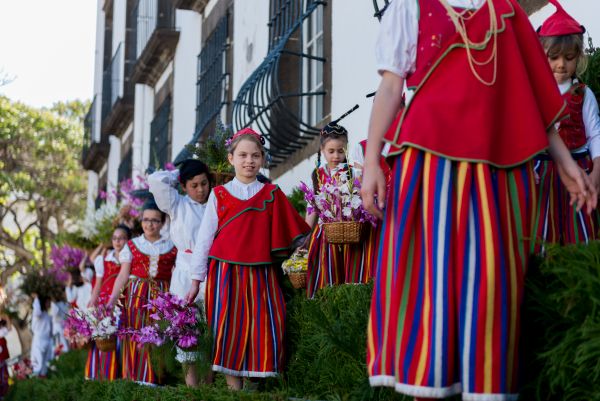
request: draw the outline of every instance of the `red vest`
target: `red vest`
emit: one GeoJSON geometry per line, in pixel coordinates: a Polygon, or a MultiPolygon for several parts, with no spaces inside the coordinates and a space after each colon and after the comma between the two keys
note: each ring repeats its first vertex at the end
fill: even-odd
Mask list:
{"type": "Polygon", "coordinates": [[[291,246],[295,239],[310,232],[310,228],[292,206],[278,186],[271,184],[266,184],[258,193],[248,200],[242,200],[233,196],[222,186],[215,187],[214,191],[217,201],[217,211],[219,222],[218,228],[213,243],[209,252],[209,258],[229,263],[244,265],[262,265],[274,263],[275,259],[287,257],[292,251],[291,246]]]}
{"type": "MultiPolygon", "coordinates": [[[[494,85],[485,85],[476,78],[470,68],[464,44],[442,5],[436,0],[420,0],[419,32],[415,71],[407,79],[407,85],[416,88],[414,96],[385,135],[385,140],[391,144],[390,155],[397,155],[407,146],[415,147],[452,159],[484,162],[501,167],[511,167],[522,163],[544,150],[548,145],[546,130],[564,115],[564,101],[560,95],[546,57],[526,15],[515,0],[494,0],[498,26],[496,80],[494,85]]],[[[466,30],[472,41],[481,42],[490,27],[489,7],[485,4],[465,21],[466,30]]],[[[492,39],[483,50],[471,50],[475,61],[488,60],[493,47],[492,39]]],[[[482,66],[475,66],[476,71],[488,82],[493,78],[494,62],[482,66]]]]}
{"type": "Polygon", "coordinates": [[[564,119],[560,122],[558,132],[568,148],[571,150],[577,149],[583,146],[587,143],[587,139],[583,119],[583,105],[586,85],[582,83],[576,83],[567,91],[562,95],[566,102],[569,114],[569,118],[564,119]]]}
{"type": "Polygon", "coordinates": [[[121,266],[112,261],[108,261],[104,260],[104,275],[102,278],[102,283],[99,296],[101,300],[105,301],[109,298],[111,294],[113,289],[114,283],[119,272],[121,266]]]}
{"type": "MultiPolygon", "coordinates": [[[[150,256],[143,253],[137,248],[131,239],[128,243],[129,248],[133,256],[131,267],[130,274],[138,277],[144,279],[150,278],[149,272],[150,266],[150,256]]],[[[173,246],[169,252],[159,255],[158,266],[158,271],[153,280],[157,280],[170,281],[173,267],[175,263],[177,252],[177,248],[173,246]]]]}

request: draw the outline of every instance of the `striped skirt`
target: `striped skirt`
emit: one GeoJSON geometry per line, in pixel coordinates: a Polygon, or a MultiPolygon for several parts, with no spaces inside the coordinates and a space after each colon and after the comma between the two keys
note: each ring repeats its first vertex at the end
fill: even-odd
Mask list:
{"type": "Polygon", "coordinates": [[[367,223],[366,232],[363,241],[357,244],[349,244],[344,246],[344,266],[345,268],[344,283],[366,283],[372,278],[374,269],[377,241],[378,229],[367,223]]]}
{"type": "Polygon", "coordinates": [[[231,264],[211,259],[206,286],[206,308],[208,324],[213,334],[213,370],[232,376],[255,377],[264,377],[277,376],[282,369],[286,307],[274,266],[247,266],[231,264]]]}
{"type": "Polygon", "coordinates": [[[89,350],[85,368],[85,378],[89,380],[114,380],[120,377],[119,354],[120,356],[121,341],[117,340],[117,347],[116,351],[108,352],[100,352],[93,341],[92,346],[89,350]]]}
{"type": "MultiPolygon", "coordinates": [[[[576,244],[587,243],[598,238],[599,218],[598,211],[594,210],[590,216],[583,210],[577,212],[574,206],[569,205],[570,195],[561,182],[555,164],[549,160],[536,161],[535,171],[539,180],[538,187],[538,199],[536,211],[535,232],[535,240],[532,244],[532,250],[537,254],[544,254],[544,243],[562,244],[576,244]]],[[[576,160],[583,171],[589,171],[591,164],[590,156],[576,160]]]]}
{"type": "Polygon", "coordinates": [[[309,299],[313,298],[317,290],[329,286],[341,284],[345,282],[345,268],[344,264],[345,260],[344,246],[329,244],[324,233],[323,226],[319,223],[313,231],[309,242],[308,253],[307,280],[307,296],[309,299]]]}
{"type": "Polygon", "coordinates": [[[525,274],[529,253],[529,242],[536,195],[532,161],[512,169],[496,169],[486,164],[454,161],[412,148],[408,148],[395,161],[379,247],[370,317],[368,327],[367,362],[371,385],[394,387],[398,392],[419,397],[441,398],[462,392],[464,400],[516,400],[520,308],[525,274]]]}
{"type": "MultiPolygon", "coordinates": [[[[144,307],[148,302],[149,299],[154,299],[159,293],[168,292],[169,288],[169,282],[159,280],[151,281],[134,277],[129,279],[127,287],[124,317],[124,327],[138,329],[145,327],[149,320],[150,311],[144,307]]],[[[136,342],[127,337],[122,343],[122,377],[131,380],[143,383],[152,384],[156,384],[156,376],[151,364],[149,352],[147,347],[142,347],[136,342]]]]}

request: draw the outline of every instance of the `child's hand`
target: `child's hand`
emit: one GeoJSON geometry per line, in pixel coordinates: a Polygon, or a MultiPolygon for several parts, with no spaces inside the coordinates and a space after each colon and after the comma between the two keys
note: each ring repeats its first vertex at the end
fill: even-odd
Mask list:
{"type": "Polygon", "coordinates": [[[185,300],[187,304],[193,304],[199,292],[200,285],[200,281],[198,280],[192,280],[192,283],[190,289],[186,295],[184,299],[185,300]]]}
{"type": "Polygon", "coordinates": [[[597,204],[598,193],[590,178],[575,162],[572,158],[567,158],[566,160],[556,163],[560,178],[570,195],[570,205],[575,205],[578,212],[586,205],[586,211],[589,215],[592,210],[596,208],[597,204]]]}
{"type": "Polygon", "coordinates": [[[361,195],[364,207],[370,213],[379,219],[383,219],[383,213],[382,211],[385,205],[384,200],[386,196],[386,180],[383,172],[378,162],[371,164],[365,164],[365,167],[363,171],[363,178],[361,191],[361,195]]]}

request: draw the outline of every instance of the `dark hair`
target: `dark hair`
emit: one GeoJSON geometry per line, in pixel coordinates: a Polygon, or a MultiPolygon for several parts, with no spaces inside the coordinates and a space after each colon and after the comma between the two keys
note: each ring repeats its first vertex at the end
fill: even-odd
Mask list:
{"type": "Polygon", "coordinates": [[[199,160],[193,159],[185,159],[181,164],[179,168],[179,180],[182,186],[185,186],[188,181],[199,175],[204,174],[210,181],[210,174],[209,167],[203,162],[199,160]]]}
{"type": "Polygon", "coordinates": [[[321,130],[320,137],[320,147],[317,153],[317,169],[321,163],[321,151],[324,146],[329,140],[336,139],[341,139],[347,143],[348,141],[348,133],[346,129],[342,126],[334,122],[328,124],[321,130]]]}
{"type": "Polygon", "coordinates": [[[40,305],[42,311],[47,311],[47,308],[46,303],[51,299],[46,296],[42,295],[38,295],[38,298],[40,305]]]}
{"type": "Polygon", "coordinates": [[[142,213],[147,210],[153,210],[159,212],[161,217],[161,221],[163,224],[166,220],[166,213],[165,213],[161,210],[159,208],[154,199],[154,197],[150,197],[152,198],[147,199],[142,208],[142,213]]]}
{"type": "Polygon", "coordinates": [[[132,238],[132,231],[127,225],[123,224],[118,224],[114,229],[114,231],[119,230],[121,230],[125,232],[128,240],[132,238]]]}
{"type": "Polygon", "coordinates": [[[4,328],[7,327],[8,323],[7,320],[3,319],[0,319],[0,328],[4,328]]]}
{"type": "Polygon", "coordinates": [[[552,58],[570,52],[574,52],[577,59],[577,65],[576,74],[579,75],[583,74],[587,66],[587,61],[584,50],[583,34],[570,34],[572,35],[550,36],[541,36],[540,41],[548,58],[552,58]]]}
{"type": "Polygon", "coordinates": [[[75,268],[69,270],[69,272],[71,276],[72,282],[71,280],[72,285],[77,286],[75,287],[80,287],[84,284],[81,272],[79,269],[75,268]]]}

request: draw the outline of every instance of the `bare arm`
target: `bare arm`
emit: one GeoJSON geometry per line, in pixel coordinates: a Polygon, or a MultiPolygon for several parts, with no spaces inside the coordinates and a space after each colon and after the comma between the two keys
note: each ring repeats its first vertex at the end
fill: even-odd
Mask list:
{"type": "Polygon", "coordinates": [[[548,137],[550,145],[549,152],[557,166],[560,178],[570,195],[570,204],[575,205],[578,211],[585,207],[588,214],[596,208],[598,195],[596,189],[588,175],[576,164],[567,148],[554,127],[550,131],[548,137]]]}
{"type": "Polygon", "coordinates": [[[121,268],[117,277],[110,297],[108,303],[109,306],[114,306],[122,291],[129,279],[131,264],[130,262],[121,262],[121,268]]]}
{"type": "Polygon", "coordinates": [[[386,183],[385,178],[379,163],[381,151],[383,144],[383,137],[393,122],[402,104],[402,95],[404,84],[404,79],[398,75],[384,70],[382,78],[376,93],[369,124],[368,143],[367,150],[365,156],[361,194],[365,208],[372,214],[381,219],[383,216],[382,210],[385,206],[384,202],[386,189],[386,183]],[[377,206],[375,203],[375,196],[377,196],[377,206]]]}

